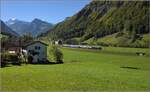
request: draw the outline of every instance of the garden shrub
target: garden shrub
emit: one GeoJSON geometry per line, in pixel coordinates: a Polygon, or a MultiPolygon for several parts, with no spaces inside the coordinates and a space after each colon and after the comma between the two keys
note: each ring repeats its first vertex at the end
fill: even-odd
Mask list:
{"type": "Polygon", "coordinates": [[[54,45],[50,47],[49,50],[50,60],[56,63],[63,63],[63,54],[61,50],[57,48],[59,47],[56,46],[54,45]]]}
{"type": "Polygon", "coordinates": [[[6,53],[8,52],[4,53],[1,53],[1,59],[4,64],[5,62],[5,65],[9,62],[15,65],[21,65],[21,62],[19,61],[21,61],[18,54],[10,53],[6,53]]]}
{"type": "Polygon", "coordinates": [[[7,61],[5,60],[4,55],[3,53],[0,53],[0,56],[1,60],[0,61],[1,67],[5,67],[7,65],[7,61]]]}

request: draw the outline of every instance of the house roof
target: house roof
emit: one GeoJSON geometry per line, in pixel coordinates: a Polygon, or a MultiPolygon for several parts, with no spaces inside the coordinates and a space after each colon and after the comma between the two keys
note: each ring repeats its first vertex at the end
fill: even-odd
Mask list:
{"type": "Polygon", "coordinates": [[[10,51],[13,50],[13,51],[17,51],[21,48],[19,47],[12,47],[7,49],[10,51]]]}
{"type": "Polygon", "coordinates": [[[18,40],[9,40],[5,41],[1,41],[1,47],[4,48],[8,48],[17,47],[21,47],[22,45],[20,41],[18,40]]]}
{"type": "Polygon", "coordinates": [[[26,44],[24,47],[26,47],[33,44],[38,43],[40,43],[46,46],[47,46],[49,45],[45,43],[40,41],[33,41],[31,42],[26,44]]]}

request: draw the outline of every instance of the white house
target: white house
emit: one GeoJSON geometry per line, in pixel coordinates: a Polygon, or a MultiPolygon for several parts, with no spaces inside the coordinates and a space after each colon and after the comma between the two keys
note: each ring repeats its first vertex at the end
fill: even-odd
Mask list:
{"type": "Polygon", "coordinates": [[[28,59],[31,64],[32,63],[45,62],[47,59],[47,44],[44,43],[40,41],[34,41],[30,43],[28,43],[25,47],[26,51],[27,49],[28,59]]]}

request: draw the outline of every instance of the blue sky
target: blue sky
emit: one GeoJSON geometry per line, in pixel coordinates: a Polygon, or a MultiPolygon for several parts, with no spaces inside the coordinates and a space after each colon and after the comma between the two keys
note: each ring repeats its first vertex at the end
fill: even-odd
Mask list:
{"type": "Polygon", "coordinates": [[[8,19],[15,18],[21,20],[27,21],[31,21],[35,18],[38,18],[55,24],[56,23],[63,21],[65,18],[73,15],[79,11],[87,4],[92,0],[0,0],[1,1],[0,5],[1,13],[1,18],[3,21],[7,21],[8,19]]]}

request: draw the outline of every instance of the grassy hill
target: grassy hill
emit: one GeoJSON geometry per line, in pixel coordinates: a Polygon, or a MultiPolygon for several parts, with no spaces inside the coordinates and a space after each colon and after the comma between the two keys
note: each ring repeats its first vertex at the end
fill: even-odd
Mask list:
{"type": "Polygon", "coordinates": [[[83,42],[89,44],[90,45],[94,44],[97,45],[112,46],[117,46],[132,47],[148,47],[149,45],[150,38],[150,34],[146,34],[140,35],[143,37],[139,39],[135,39],[137,40],[133,42],[131,41],[133,40],[123,36],[117,37],[117,33],[114,33],[114,34],[106,36],[101,38],[95,39],[91,38],[83,42]]]}
{"type": "Polygon", "coordinates": [[[145,56],[136,56],[135,52],[139,51],[142,52],[148,52],[149,50],[150,49],[126,48],[120,48],[106,47],[101,51],[89,50],[81,49],[77,49],[61,48],[64,54],[64,59],[65,63],[63,64],[49,65],[30,65],[14,66],[2,68],[0,71],[2,80],[1,81],[1,91],[25,91],[23,90],[30,91],[45,91],[49,92],[56,91],[64,91],[66,92],[75,91],[120,91],[118,92],[127,91],[141,91],[148,92],[149,90],[150,79],[149,81],[150,66],[149,57],[145,56]],[[106,53],[108,52],[113,52],[111,53],[106,53]]]}
{"type": "MultiPolygon", "coordinates": [[[[149,6],[149,1],[92,1],[91,3],[87,5],[80,11],[76,14],[57,24],[54,28],[50,30],[46,33],[41,35],[41,37],[45,37],[48,39],[62,39],[66,41],[66,40],[78,37],[81,38],[79,42],[83,42],[91,38],[98,39],[116,33],[118,37],[121,37],[121,42],[124,42],[124,38],[127,41],[131,42],[132,45],[128,44],[131,46],[136,47],[148,47],[147,42],[145,42],[142,40],[141,39],[142,44],[146,44],[146,46],[141,45],[135,46],[137,45],[136,42],[140,39],[142,35],[150,33],[149,32],[149,6]]],[[[121,44],[118,42],[117,46],[127,46],[122,44],[121,44]]],[[[104,44],[99,44],[102,45],[104,44]]]]}

